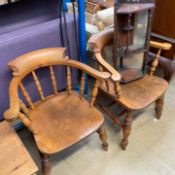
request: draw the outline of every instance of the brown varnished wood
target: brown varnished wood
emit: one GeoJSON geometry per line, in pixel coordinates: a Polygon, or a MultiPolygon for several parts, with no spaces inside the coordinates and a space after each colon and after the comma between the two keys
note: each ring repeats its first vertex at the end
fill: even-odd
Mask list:
{"type": "Polygon", "coordinates": [[[4,121],[0,123],[0,169],[0,174],[3,175],[32,175],[38,171],[38,169],[36,165],[20,139],[15,131],[9,122],[5,121],[4,121]]]}
{"type": "Polygon", "coordinates": [[[167,58],[168,59],[173,60],[175,56],[175,25],[174,21],[175,11],[174,9],[175,5],[175,1],[173,0],[155,0],[156,4],[154,19],[153,23],[153,27],[152,31],[154,32],[151,38],[160,42],[169,42],[172,44],[172,48],[169,50],[165,52],[162,52],[162,56],[167,58]]]}
{"type": "Polygon", "coordinates": [[[53,65],[61,65],[72,66],[85,72],[97,79],[104,80],[109,78],[109,73],[105,72],[100,72],[82,63],[72,60],[68,60],[68,59],[65,55],[65,49],[63,48],[51,48],[47,49],[42,49],[25,54],[17,58],[9,63],[8,65],[13,71],[14,78],[12,80],[10,84],[9,90],[10,104],[10,109],[5,112],[5,118],[10,120],[16,118],[17,118],[20,108],[19,109],[18,88],[19,84],[23,93],[31,108],[31,109],[35,107],[34,106],[29,98],[30,98],[24,86],[21,86],[22,85],[21,80],[36,68],[48,66],[53,65]]]}
{"type": "Polygon", "coordinates": [[[32,123],[33,128],[37,129],[39,134],[34,136],[38,147],[40,151],[44,153],[51,154],[58,152],[68,147],[87,136],[94,131],[98,129],[103,122],[102,114],[93,107],[90,107],[88,102],[83,98],[80,99],[79,94],[73,91],[72,91],[70,95],[67,94],[67,92],[62,92],[58,93],[58,95],[53,98],[51,98],[42,103],[37,106],[35,110],[31,111],[30,116],[32,123]]]}
{"type": "Polygon", "coordinates": [[[107,92],[109,92],[110,86],[110,84],[108,80],[105,81],[107,92]]]}
{"type": "Polygon", "coordinates": [[[23,122],[25,126],[29,128],[30,131],[32,131],[32,127],[31,124],[32,126],[31,120],[29,120],[27,116],[25,114],[21,113],[20,112],[18,116],[19,118],[22,122],[23,122]]]}
{"type": "Polygon", "coordinates": [[[44,175],[50,175],[51,171],[51,165],[49,161],[49,155],[48,154],[40,153],[42,161],[42,171],[44,175]]]}
{"type": "Polygon", "coordinates": [[[36,84],[37,89],[42,101],[44,101],[45,98],[43,92],[40,82],[35,72],[36,71],[32,71],[32,75],[35,82],[35,86],[36,84]]]}
{"type": "MultiPolygon", "coordinates": [[[[127,84],[123,84],[119,87],[121,87],[121,93],[120,98],[116,98],[116,94],[114,87],[114,84],[111,80],[110,83],[110,91],[109,95],[115,98],[116,101],[121,104],[127,109],[132,110],[137,110],[142,109],[146,107],[160,97],[166,90],[168,86],[168,84],[166,81],[159,77],[146,75],[143,78],[133,82],[127,84]]],[[[102,84],[102,85],[99,86],[101,90],[102,90],[107,93],[106,86],[102,84]]]]}
{"type": "Polygon", "coordinates": [[[93,88],[92,91],[90,103],[90,107],[93,107],[95,101],[98,91],[99,82],[100,81],[96,80],[93,88]]]}
{"type": "Polygon", "coordinates": [[[20,80],[21,79],[34,70],[40,67],[44,67],[52,65],[63,65],[72,66],[76,68],[86,72],[95,78],[99,79],[108,78],[109,74],[105,72],[102,73],[80,62],[78,62],[74,60],[69,60],[68,57],[65,56],[65,49],[63,48],[50,48],[48,49],[42,49],[30,52],[21,56],[20,56],[13,60],[8,63],[8,65],[13,72],[13,76],[18,76],[20,80]]]}
{"type": "Polygon", "coordinates": [[[132,117],[132,112],[131,111],[127,111],[127,112],[123,126],[122,125],[123,131],[123,138],[121,142],[121,147],[124,151],[125,150],[128,144],[128,138],[131,132],[132,117]]]}
{"type": "Polygon", "coordinates": [[[80,97],[83,97],[84,96],[85,82],[85,73],[82,73],[81,78],[80,91],[80,97]]]}
{"type": "Polygon", "coordinates": [[[27,115],[29,112],[28,108],[27,107],[20,98],[19,100],[21,110],[22,108],[23,113],[27,115]]]}
{"type": "Polygon", "coordinates": [[[172,46],[170,43],[163,43],[154,41],[150,41],[150,47],[153,47],[157,49],[166,50],[170,50],[172,46]]]}
{"type": "Polygon", "coordinates": [[[34,109],[34,106],[30,96],[27,91],[23,84],[20,82],[19,87],[20,85],[21,90],[29,105],[31,109],[34,109]]]}
{"type": "MultiPolygon", "coordinates": [[[[165,92],[168,86],[168,82],[161,78],[153,75],[158,65],[159,60],[160,56],[162,50],[169,50],[171,47],[171,45],[166,43],[162,43],[151,41],[150,43],[151,47],[158,49],[157,55],[155,57],[150,67],[150,71],[146,75],[141,78],[129,83],[123,84],[120,83],[122,75],[113,67],[108,63],[107,59],[103,58],[102,53],[105,47],[109,45],[113,44],[114,29],[110,29],[99,33],[91,37],[89,41],[90,45],[92,46],[95,57],[99,66],[103,67],[103,70],[108,71],[111,75],[111,80],[107,80],[108,82],[108,87],[103,81],[99,87],[99,88],[113,99],[117,103],[123,106],[127,114],[125,118],[124,124],[122,124],[120,119],[120,115],[117,117],[112,115],[109,111],[107,112],[117,125],[118,124],[122,129],[123,131],[123,138],[121,144],[122,149],[125,150],[128,144],[128,138],[131,131],[132,111],[139,110],[144,108],[151,104],[151,103],[156,102],[156,108],[155,106],[156,114],[156,118],[160,118],[162,112],[163,104],[163,98],[160,98],[165,92]]],[[[101,107],[107,111],[109,107],[107,108],[101,107]]]]}
{"type": "Polygon", "coordinates": [[[72,87],[71,74],[71,70],[70,66],[67,66],[67,88],[69,95],[71,93],[72,87]]]}
{"type": "Polygon", "coordinates": [[[103,149],[106,151],[108,150],[108,146],[107,137],[106,131],[102,125],[97,131],[102,142],[103,149]]]}
{"type": "Polygon", "coordinates": [[[154,73],[158,65],[161,52],[161,49],[159,49],[157,54],[155,58],[152,62],[150,68],[149,75],[151,75],[151,77],[154,73]]]}
{"type": "Polygon", "coordinates": [[[97,95],[99,82],[107,81],[110,77],[110,74],[106,72],[100,72],[80,62],[68,59],[64,54],[65,50],[64,48],[49,48],[47,49],[43,49],[22,55],[9,63],[9,67],[13,70],[13,78],[10,84],[9,92],[10,100],[10,107],[4,114],[5,119],[10,121],[14,119],[19,118],[24,124],[33,134],[37,145],[41,154],[43,175],[50,175],[50,166],[48,156],[51,154],[56,153],[67,148],[83,139],[93,133],[99,130],[99,136],[106,151],[108,146],[107,141],[107,136],[104,127],[102,126],[104,121],[103,115],[93,106],[97,95]],[[51,79],[51,86],[53,86],[53,93],[45,97],[42,88],[40,81],[35,72],[35,70],[39,71],[38,69],[43,67],[49,67],[49,72],[51,79]],[[56,65],[64,65],[67,71],[67,91],[58,92],[57,89],[56,77],[53,68],[56,65]],[[33,76],[33,83],[37,86],[36,91],[38,91],[41,98],[33,103],[22,81],[30,72],[33,76]],[[95,84],[92,93],[92,97],[90,101],[87,101],[84,97],[85,74],[89,74],[95,78],[95,84]],[[77,68],[82,71],[82,76],[80,84],[80,93],[75,92],[72,86],[71,77],[71,68],[77,68]],[[28,103],[26,106],[19,97],[18,87],[20,87],[22,92],[28,103]]]}
{"type": "Polygon", "coordinates": [[[58,90],[57,85],[56,77],[53,66],[49,66],[51,79],[54,93],[56,95],[58,90]]]}
{"type": "Polygon", "coordinates": [[[163,96],[162,96],[158,99],[157,99],[155,103],[156,103],[155,106],[156,118],[159,119],[160,119],[160,116],[161,118],[163,108],[164,100],[163,96]]]}
{"type": "MultiPolygon", "coordinates": [[[[120,98],[121,94],[121,88],[119,82],[119,81],[115,82],[114,83],[114,90],[117,97],[120,98]]],[[[109,89],[108,92],[110,92],[109,89]]],[[[109,86],[110,88],[110,85],[109,86]]]]}

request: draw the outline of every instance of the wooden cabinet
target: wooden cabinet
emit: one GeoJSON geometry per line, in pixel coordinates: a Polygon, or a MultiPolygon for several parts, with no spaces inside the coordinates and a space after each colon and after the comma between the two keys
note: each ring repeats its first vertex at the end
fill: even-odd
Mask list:
{"type": "Polygon", "coordinates": [[[167,52],[167,51],[163,53],[164,56],[171,59],[175,58],[175,24],[174,20],[175,16],[175,9],[174,11],[175,4],[175,0],[156,0],[156,6],[154,19],[153,28],[152,38],[157,40],[166,42],[170,42],[173,46],[171,50],[167,52]]]}

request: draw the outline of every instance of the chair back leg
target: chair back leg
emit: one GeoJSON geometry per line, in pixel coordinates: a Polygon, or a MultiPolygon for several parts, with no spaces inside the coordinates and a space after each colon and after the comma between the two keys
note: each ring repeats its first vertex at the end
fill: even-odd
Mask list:
{"type": "Polygon", "coordinates": [[[132,118],[132,112],[131,111],[127,111],[126,114],[125,120],[123,126],[122,125],[123,134],[123,138],[120,145],[122,146],[120,147],[124,150],[126,150],[126,148],[128,144],[128,138],[131,132],[132,118]]]}
{"type": "Polygon", "coordinates": [[[97,132],[99,135],[99,137],[102,142],[103,149],[106,151],[108,150],[108,146],[107,137],[106,131],[104,127],[105,126],[101,126],[98,130],[97,132]]]}
{"type": "Polygon", "coordinates": [[[49,159],[49,155],[48,154],[40,153],[42,161],[42,171],[43,175],[51,175],[51,167],[49,159]]]}
{"type": "Polygon", "coordinates": [[[163,96],[161,97],[154,102],[156,103],[155,106],[156,118],[159,119],[160,119],[162,114],[164,101],[164,97],[163,96]]]}

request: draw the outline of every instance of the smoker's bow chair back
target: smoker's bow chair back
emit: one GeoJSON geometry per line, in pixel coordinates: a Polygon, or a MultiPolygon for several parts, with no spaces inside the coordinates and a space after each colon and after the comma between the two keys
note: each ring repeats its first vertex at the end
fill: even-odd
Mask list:
{"type": "Polygon", "coordinates": [[[120,84],[121,77],[120,73],[113,67],[108,63],[108,58],[103,56],[103,52],[106,47],[113,44],[114,34],[114,29],[108,29],[110,30],[103,31],[95,35],[90,38],[89,43],[92,46],[95,57],[101,71],[108,71],[111,75],[111,80],[104,81],[100,87],[101,90],[111,97],[112,97],[113,101],[112,103],[105,106],[101,106],[103,110],[109,114],[109,115],[114,121],[117,124],[123,129],[123,138],[121,142],[121,147],[125,150],[128,143],[128,138],[130,134],[131,130],[132,116],[132,111],[139,110],[144,108],[151,104],[151,103],[156,102],[156,106],[155,108],[156,112],[156,116],[159,120],[162,112],[163,102],[163,96],[168,86],[168,82],[159,77],[153,75],[158,65],[159,58],[162,50],[169,50],[171,47],[171,45],[167,43],[160,43],[151,41],[150,45],[158,50],[157,54],[151,65],[147,74],[142,78],[138,80],[125,84],[120,84]],[[117,103],[121,104],[124,108],[124,111],[118,116],[112,115],[108,107],[117,103]],[[123,124],[120,119],[121,116],[125,116],[125,120],[123,124]]]}
{"type": "MultiPolygon", "coordinates": [[[[109,78],[111,74],[97,71],[90,67],[80,62],[68,59],[65,55],[65,48],[49,48],[47,49],[43,49],[31,52],[21,56],[10,62],[8,65],[13,71],[13,77],[11,81],[9,90],[10,102],[10,108],[5,112],[4,116],[6,120],[11,120],[19,118],[24,124],[33,134],[42,157],[42,165],[43,173],[46,175],[50,174],[50,165],[48,159],[48,155],[58,152],[76,143],[96,131],[98,132],[104,149],[107,150],[108,145],[107,142],[107,136],[103,124],[104,119],[102,114],[94,107],[94,103],[98,90],[98,86],[100,82],[109,78]],[[50,75],[50,84],[53,88],[53,94],[45,97],[42,86],[36,71],[44,66],[50,75]],[[65,91],[58,92],[58,90],[55,71],[58,65],[64,66],[66,70],[67,88],[65,91]],[[39,100],[34,102],[23,82],[23,81],[30,73],[33,78],[33,82],[37,88],[32,90],[32,91],[36,90],[40,96],[39,100]],[[95,78],[95,84],[92,90],[91,97],[89,103],[84,97],[85,76],[88,74],[95,78]],[[71,76],[72,68],[77,68],[81,74],[80,87],[80,92],[75,92],[72,86],[72,80],[71,76]],[[20,99],[19,88],[24,97],[20,99]]],[[[45,86],[49,86],[49,84],[45,84],[45,86]]]]}

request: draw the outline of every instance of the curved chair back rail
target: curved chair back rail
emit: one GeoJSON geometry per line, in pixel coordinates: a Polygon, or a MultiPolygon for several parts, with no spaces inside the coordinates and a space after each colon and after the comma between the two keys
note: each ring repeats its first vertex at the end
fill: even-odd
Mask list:
{"type": "MultiPolygon", "coordinates": [[[[100,72],[80,62],[73,60],[69,60],[67,56],[65,56],[65,48],[50,48],[46,49],[42,49],[25,54],[21,56],[10,62],[9,62],[8,66],[10,67],[13,72],[13,78],[10,84],[9,92],[10,100],[10,109],[6,111],[4,115],[6,119],[10,119],[17,118],[19,114],[21,108],[23,108],[23,111],[27,111],[28,105],[30,109],[34,109],[35,104],[33,103],[31,98],[25,87],[25,86],[22,82],[23,79],[31,73],[37,90],[42,101],[46,100],[45,99],[44,93],[38,76],[36,70],[40,68],[47,67],[50,73],[50,77],[53,88],[53,94],[57,96],[57,87],[56,76],[54,70],[54,65],[62,65],[66,67],[67,90],[69,94],[72,89],[71,69],[76,68],[82,71],[80,86],[80,93],[82,97],[84,92],[85,79],[86,73],[90,75],[95,78],[97,82],[102,80],[108,79],[110,76],[110,74],[106,72],[100,72]],[[28,103],[27,107],[22,101],[19,96],[18,88],[22,89],[21,90],[23,95],[28,103]]],[[[91,105],[92,107],[95,100],[96,92],[93,93],[92,89],[92,98],[91,105]]],[[[98,87],[98,82],[93,86],[96,90],[98,87]]]]}

